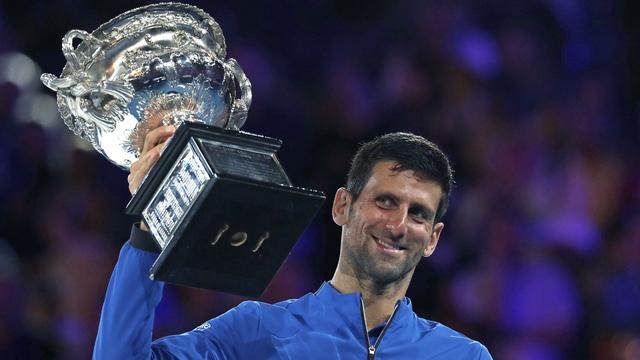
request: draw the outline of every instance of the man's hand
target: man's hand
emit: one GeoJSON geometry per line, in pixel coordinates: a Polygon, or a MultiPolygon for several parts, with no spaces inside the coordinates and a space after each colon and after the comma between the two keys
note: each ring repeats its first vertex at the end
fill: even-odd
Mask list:
{"type": "Polygon", "coordinates": [[[128,180],[130,193],[133,195],[137,190],[146,175],[159,158],[162,150],[166,144],[166,141],[172,136],[175,131],[175,127],[171,125],[165,125],[149,131],[145,138],[143,148],[137,161],[133,162],[130,168],[130,173],[127,179],[128,180]]]}
{"type": "MultiPolygon", "coordinates": [[[[146,175],[159,158],[162,150],[165,146],[167,141],[175,132],[175,127],[171,125],[165,125],[149,131],[145,138],[144,145],[138,160],[133,163],[130,168],[130,173],[127,178],[129,185],[129,190],[132,195],[136,192],[146,175]]],[[[149,231],[148,230],[144,223],[140,223],[140,228],[145,231],[149,231]]]]}

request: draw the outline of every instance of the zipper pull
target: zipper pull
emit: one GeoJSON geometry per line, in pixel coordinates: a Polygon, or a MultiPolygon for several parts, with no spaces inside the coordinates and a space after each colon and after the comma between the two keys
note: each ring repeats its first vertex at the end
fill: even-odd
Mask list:
{"type": "Polygon", "coordinates": [[[376,349],[373,345],[370,345],[368,351],[368,360],[370,360],[374,359],[374,357],[376,349]]]}

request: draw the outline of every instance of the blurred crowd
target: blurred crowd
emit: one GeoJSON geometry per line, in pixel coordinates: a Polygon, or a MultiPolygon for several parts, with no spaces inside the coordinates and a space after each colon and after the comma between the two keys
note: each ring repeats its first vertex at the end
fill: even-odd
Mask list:
{"type": "MultiPolygon", "coordinates": [[[[389,131],[411,131],[437,142],[453,160],[457,183],[441,240],[434,255],[420,264],[409,292],[417,314],[444,323],[484,343],[496,359],[640,359],[640,173],[638,145],[638,98],[633,89],[633,64],[622,2],[561,0],[486,1],[384,0],[238,1],[187,1],[208,11],[222,25],[230,55],[239,61],[253,85],[253,102],[244,130],[282,139],[281,162],[296,185],[323,190],[331,200],[337,187],[343,185],[349,162],[359,142],[389,131]]],[[[59,74],[65,62],[59,44],[64,32],[76,28],[90,31],[121,12],[148,2],[116,0],[92,3],[38,0],[0,3],[0,359],[87,359],[91,353],[105,288],[120,246],[126,241],[133,219],[123,215],[129,196],[125,174],[67,131],[57,112],[54,95],[39,83],[40,72],[59,74]]],[[[278,301],[308,293],[330,278],[338,257],[339,229],[330,220],[330,199],[309,227],[261,300],[278,301]]],[[[245,299],[217,292],[168,286],[157,313],[155,337],[187,331],[245,299]]]]}

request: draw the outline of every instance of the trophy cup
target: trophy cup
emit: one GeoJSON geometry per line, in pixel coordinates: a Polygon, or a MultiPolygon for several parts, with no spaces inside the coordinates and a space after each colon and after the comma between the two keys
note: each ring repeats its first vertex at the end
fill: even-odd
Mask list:
{"type": "Polygon", "coordinates": [[[177,131],[127,206],[127,214],[142,216],[161,252],[150,270],[150,278],[180,285],[213,289],[249,296],[258,296],[263,292],[324,200],[322,192],[293,186],[275,156],[282,141],[240,131],[246,119],[251,100],[251,84],[234,58],[226,59],[226,45],[221,29],[211,16],[196,7],[178,3],[161,3],[129,10],[90,32],[70,30],[62,39],[62,49],[67,62],[60,77],[44,73],[40,80],[57,93],[57,104],[65,124],[77,135],[90,142],[95,149],[116,165],[126,170],[139,157],[146,133],[162,124],[175,124],[177,131]],[[80,40],[76,47],[73,40],[80,40]]]}

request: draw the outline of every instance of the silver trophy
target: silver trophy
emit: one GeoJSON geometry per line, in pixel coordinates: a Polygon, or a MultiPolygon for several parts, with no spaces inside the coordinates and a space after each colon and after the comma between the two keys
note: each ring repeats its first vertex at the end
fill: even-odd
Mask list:
{"type": "Polygon", "coordinates": [[[225,39],[217,22],[205,12],[193,6],[177,3],[162,3],[130,10],[102,25],[91,34],[82,30],[71,30],[62,39],[62,50],[67,62],[59,78],[49,73],[41,76],[43,84],[57,92],[58,107],[66,125],[77,135],[90,142],[94,148],[112,162],[125,169],[138,157],[147,132],[161,124],[180,124],[185,121],[200,122],[208,125],[237,130],[244,124],[251,101],[251,84],[238,64],[233,58],[226,59],[225,39]],[[77,38],[82,41],[75,49],[73,44],[77,38]]]}
{"type": "Polygon", "coordinates": [[[42,74],[41,81],[56,93],[59,110],[66,125],[77,135],[90,142],[96,150],[125,170],[139,157],[147,132],[161,125],[172,124],[179,128],[128,205],[127,213],[142,216],[162,252],[150,270],[150,278],[183,285],[215,289],[246,295],[259,295],[266,287],[288,254],[295,242],[324,200],[324,195],[317,191],[293,187],[275,155],[281,144],[279,140],[239,131],[246,119],[251,100],[251,84],[238,64],[233,58],[226,59],[225,39],[217,22],[200,8],[178,3],[160,3],[130,10],[105,23],[91,33],[72,29],[62,39],[62,49],[67,62],[60,76],[42,74]]]}

